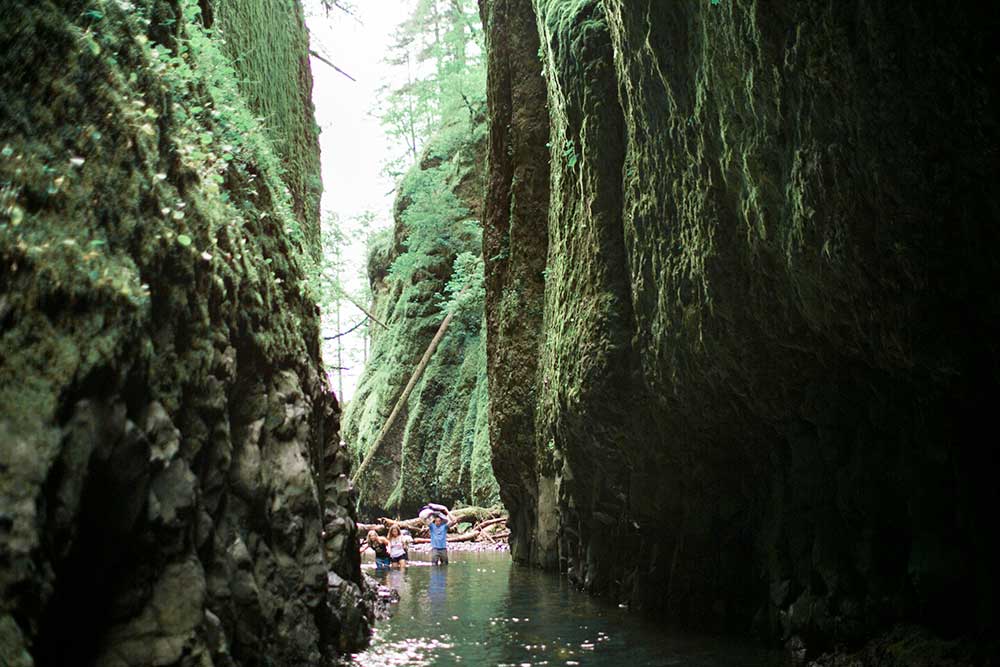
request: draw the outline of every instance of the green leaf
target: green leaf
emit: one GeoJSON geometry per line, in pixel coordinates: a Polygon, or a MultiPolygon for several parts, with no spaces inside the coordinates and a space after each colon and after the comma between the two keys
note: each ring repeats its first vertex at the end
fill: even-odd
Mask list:
{"type": "Polygon", "coordinates": [[[177,237],[177,242],[182,246],[187,247],[192,244],[192,239],[188,235],[184,234],[179,234],[177,237]]]}

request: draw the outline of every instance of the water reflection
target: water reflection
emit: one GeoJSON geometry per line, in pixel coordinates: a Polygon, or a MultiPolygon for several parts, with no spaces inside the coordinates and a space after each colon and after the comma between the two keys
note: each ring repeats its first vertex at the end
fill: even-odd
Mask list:
{"type": "Polygon", "coordinates": [[[419,562],[423,554],[416,554],[408,570],[385,573],[385,583],[398,589],[402,598],[394,618],[377,626],[371,649],[353,657],[353,664],[369,667],[437,665],[500,665],[522,667],[538,665],[649,666],[672,665],[698,667],[744,666],[749,667],[775,667],[782,664],[782,655],[710,639],[678,636],[665,632],[661,626],[579,593],[557,576],[511,565],[508,554],[484,553],[453,553],[448,567],[433,567],[419,562]]]}

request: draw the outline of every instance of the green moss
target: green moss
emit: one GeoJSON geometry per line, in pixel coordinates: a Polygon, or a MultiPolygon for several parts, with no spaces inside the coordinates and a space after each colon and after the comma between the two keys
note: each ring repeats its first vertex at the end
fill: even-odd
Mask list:
{"type": "Polygon", "coordinates": [[[388,324],[389,330],[374,329],[371,355],[355,396],[345,413],[345,439],[359,460],[375,439],[451,304],[457,308],[454,319],[382,449],[383,465],[374,465],[360,482],[361,504],[393,510],[412,509],[434,497],[443,502],[479,502],[480,498],[495,499],[481,463],[475,477],[484,492],[473,494],[473,446],[486,424],[476,417],[484,399],[477,399],[485,365],[481,332],[483,315],[481,232],[476,218],[482,183],[482,153],[485,134],[482,119],[470,125],[467,115],[452,122],[430,143],[421,165],[417,165],[401,180],[394,239],[386,236],[371,239],[369,258],[369,276],[373,285],[375,315],[388,324]],[[474,285],[457,299],[456,294],[465,283],[474,285]]]}
{"type": "MultiPolygon", "coordinates": [[[[126,511],[102,520],[135,522],[137,530],[115,546],[122,567],[98,575],[96,594],[129,590],[132,600],[116,624],[138,613],[166,561],[196,557],[207,565],[222,567],[229,528],[244,519],[245,494],[228,494],[226,475],[235,453],[247,442],[237,430],[267,415],[269,425],[279,422],[267,402],[329,409],[327,438],[337,419],[321,388],[316,307],[304,292],[304,259],[295,231],[317,223],[313,213],[298,212],[281,167],[288,146],[280,133],[264,131],[235,81],[233,64],[214,34],[204,28],[200,2],[193,0],[92,0],[87,3],[19,2],[3,8],[5,47],[0,53],[0,360],[0,493],[5,508],[4,587],[33,592],[7,606],[26,636],[13,638],[6,624],[0,635],[43,652],[46,616],[59,617],[81,592],[73,586],[51,597],[66,573],[96,557],[99,539],[74,542],[73,514],[63,508],[66,484],[80,484],[73,493],[98,498],[108,490],[95,487],[124,473],[138,492],[126,511]],[[163,526],[150,527],[143,483],[160,472],[156,455],[146,461],[143,419],[153,405],[181,441],[176,460],[197,475],[197,508],[171,531],[172,538],[150,550],[163,526]],[[93,440],[106,451],[81,463],[77,480],[55,461],[69,451],[74,415],[91,409],[103,418],[103,405],[116,412],[93,440]],[[123,432],[128,434],[127,473],[107,461],[123,432]],[[275,386],[301,393],[296,397],[276,396],[275,386]],[[215,534],[195,547],[193,534],[215,534]],[[131,553],[149,554],[136,569],[131,553]]],[[[307,625],[292,643],[282,627],[293,616],[258,618],[262,641],[275,656],[326,650],[314,640],[321,614],[302,616],[307,625]]],[[[276,558],[282,547],[265,534],[251,559],[288,579],[303,580],[303,566],[319,558],[316,547],[276,558]]],[[[297,476],[284,492],[301,501],[296,538],[315,546],[322,514],[306,478],[297,476]]],[[[254,633],[229,634],[223,641],[237,654],[253,654],[254,633]]],[[[260,581],[261,599],[283,602],[292,599],[273,582],[260,581]]],[[[274,79],[303,83],[282,70],[287,43],[276,45],[274,79]]],[[[293,444],[310,451],[318,438],[306,422],[293,444]]],[[[280,525],[261,502],[255,525],[280,525]]],[[[346,578],[357,572],[355,561],[332,563],[346,578]]],[[[111,618],[82,625],[107,634],[111,618]]],[[[300,34],[298,56],[305,59],[304,34],[300,34]]],[[[260,484],[246,493],[271,493],[260,484]]],[[[192,634],[190,645],[196,653],[200,638],[192,634]]],[[[337,641],[335,628],[323,640],[337,641]]]]}
{"type": "Polygon", "coordinates": [[[319,252],[319,209],[322,184],[318,176],[320,171],[317,128],[314,121],[311,97],[312,82],[308,54],[308,40],[300,3],[287,0],[260,0],[253,2],[234,0],[219,0],[213,3],[216,13],[215,25],[224,41],[224,47],[234,66],[240,90],[255,114],[260,117],[281,158],[282,176],[291,191],[295,214],[304,230],[304,236],[313,252],[319,252]]]}
{"type": "Polygon", "coordinates": [[[67,389],[122,361],[123,347],[130,347],[129,362],[145,366],[152,393],[171,409],[181,404],[180,389],[210,369],[212,330],[230,312],[264,356],[286,356],[303,346],[302,322],[293,316],[265,322],[252,313],[306,311],[301,264],[285,231],[296,226],[268,139],[238,125],[252,117],[226,80],[218,44],[205,34],[190,2],[180,5],[187,13],[167,24],[157,3],[142,4],[127,13],[112,2],[99,3],[101,20],[83,15],[75,25],[46,10],[19,6],[6,18],[18,27],[18,48],[5,51],[0,62],[6,76],[3,125],[31,130],[6,136],[0,150],[0,252],[4,287],[0,306],[13,324],[2,332],[3,350],[18,350],[0,361],[0,399],[8,425],[27,432],[53,418],[67,389]],[[166,338],[160,322],[188,322],[186,335],[199,344],[166,338]],[[64,44],[64,57],[56,60],[52,44],[64,44]],[[19,78],[29,61],[35,76],[19,78]],[[31,405],[32,410],[5,408],[31,405]]]}

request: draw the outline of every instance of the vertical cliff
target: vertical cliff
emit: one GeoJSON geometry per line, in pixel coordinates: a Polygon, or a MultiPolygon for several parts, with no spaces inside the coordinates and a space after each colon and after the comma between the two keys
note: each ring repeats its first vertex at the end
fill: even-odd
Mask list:
{"type": "Polygon", "coordinates": [[[486,341],[489,390],[489,435],[501,498],[510,514],[512,556],[517,560],[554,565],[554,506],[550,483],[539,486],[538,455],[533,429],[546,252],[548,247],[547,209],[549,196],[548,139],[548,116],[545,105],[545,88],[538,61],[539,41],[530,0],[498,1],[480,0],[480,11],[486,32],[489,121],[488,165],[483,223],[483,253],[485,265],[486,341]]]}
{"type": "Polygon", "coordinates": [[[480,218],[485,144],[485,117],[481,111],[475,116],[464,115],[449,121],[429,143],[419,163],[413,166],[398,186],[393,233],[375,241],[370,249],[369,276],[374,297],[373,312],[388,329],[372,324],[372,350],[355,395],[345,413],[345,438],[360,460],[370,450],[450,307],[457,313],[367,472],[358,480],[361,504],[367,510],[411,514],[427,501],[489,505],[497,504],[497,485],[491,469],[486,416],[486,360],[483,339],[483,302],[480,218]]]}
{"type": "MultiPolygon", "coordinates": [[[[490,134],[503,148],[490,151],[488,204],[483,246],[516,230],[512,187],[542,188],[528,176],[548,172],[548,211],[529,218],[545,229],[544,288],[532,274],[511,277],[505,264],[487,264],[487,303],[497,306],[489,333],[492,424],[511,423],[507,395],[519,392],[532,416],[517,421],[519,470],[509,475],[494,457],[502,496],[515,505],[552,487],[559,538],[525,527],[515,532],[516,552],[540,564],[559,562],[581,585],[703,627],[725,627],[803,642],[810,655],[834,646],[851,646],[896,623],[920,623],[945,635],[989,633],[996,623],[990,510],[997,502],[995,460],[980,433],[989,432],[988,404],[998,391],[996,263],[997,194],[996,60],[988,51],[997,16],[989,10],[934,2],[891,8],[874,3],[624,2],[613,0],[484,1],[490,38],[490,134]],[[507,148],[523,122],[546,112],[549,153],[542,158],[507,148]],[[517,379],[499,363],[510,346],[525,340],[538,366],[517,379]],[[525,67],[520,86],[544,82],[547,99],[512,93],[504,78],[515,56],[525,67]],[[538,319],[524,314],[545,307],[539,335],[523,338],[538,319]],[[502,303],[524,298],[518,311],[503,311],[502,303]],[[509,33],[515,14],[526,34],[509,33]]],[[[551,524],[549,509],[530,507],[522,521],[551,524]]],[[[510,461],[510,437],[492,443],[510,461]]]]}
{"type": "MultiPolygon", "coordinates": [[[[338,451],[339,408],[325,382],[319,357],[317,309],[308,294],[304,260],[317,228],[314,200],[318,157],[309,98],[306,39],[297,2],[268,10],[271,27],[289,40],[258,45],[257,57],[271,56],[272,75],[294,84],[268,92],[246,75],[238,87],[234,63],[210,17],[268,6],[267,2],[147,0],[132,2],[17,3],[5,8],[0,24],[8,43],[0,57],[0,511],[0,661],[12,665],[322,664],[365,640],[368,618],[361,592],[349,489],[324,498],[325,477],[347,471],[346,453],[338,451]],[[265,129],[255,118],[274,104],[288,110],[265,129]],[[325,504],[331,533],[325,559],[320,541],[325,504]]],[[[234,17],[226,30],[242,29],[234,17]]]]}

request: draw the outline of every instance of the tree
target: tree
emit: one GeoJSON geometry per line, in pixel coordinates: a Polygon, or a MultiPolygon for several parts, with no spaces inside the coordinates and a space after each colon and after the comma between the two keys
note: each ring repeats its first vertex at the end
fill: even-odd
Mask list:
{"type": "Polygon", "coordinates": [[[477,102],[485,97],[485,70],[483,34],[478,18],[475,0],[416,0],[413,11],[397,28],[386,61],[396,73],[396,77],[380,89],[380,102],[376,113],[385,128],[387,136],[402,150],[386,166],[387,174],[399,176],[416,160],[425,141],[449,117],[462,110],[471,111],[477,102]]]}

